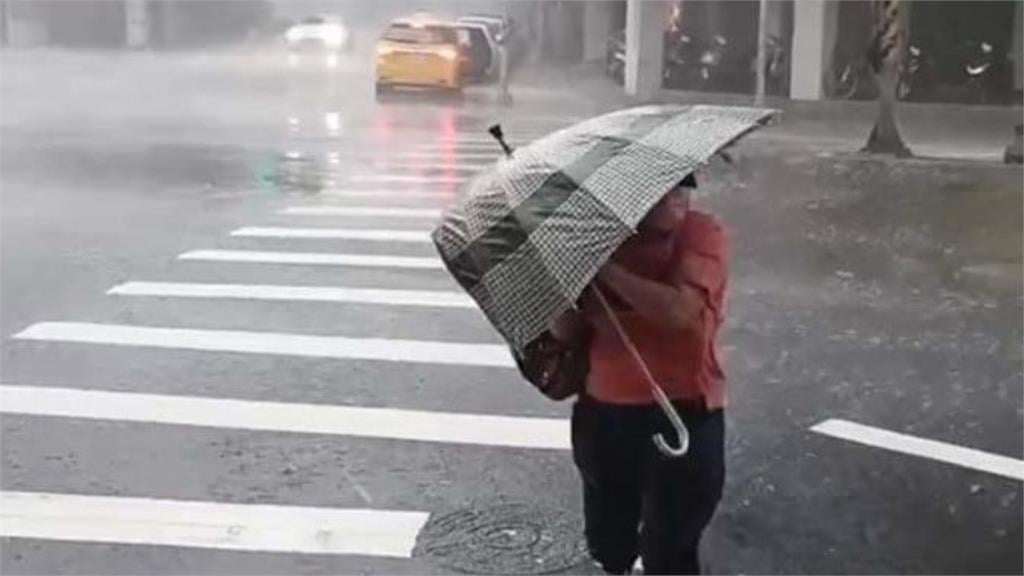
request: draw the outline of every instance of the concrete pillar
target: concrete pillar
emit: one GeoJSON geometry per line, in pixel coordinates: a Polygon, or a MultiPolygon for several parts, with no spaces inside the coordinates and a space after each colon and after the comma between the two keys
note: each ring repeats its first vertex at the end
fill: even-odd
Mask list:
{"type": "Polygon", "coordinates": [[[790,94],[792,99],[803,100],[819,100],[825,98],[825,79],[830,70],[832,54],[837,34],[838,18],[838,2],[826,0],[804,0],[794,2],[794,28],[792,40],[792,47],[789,53],[791,58],[790,94]]]}
{"type": "Polygon", "coordinates": [[[546,4],[539,1],[534,5],[535,9],[533,25],[534,33],[533,61],[541,61],[546,51],[546,4]]]}
{"type": "Polygon", "coordinates": [[[125,0],[125,7],[124,7],[126,31],[125,39],[127,47],[133,49],[142,49],[150,46],[150,20],[148,0],[125,0]]]}
{"type": "Polygon", "coordinates": [[[10,34],[10,16],[8,6],[8,0],[0,0],[0,46],[4,46],[8,45],[10,34]]]}
{"type": "Polygon", "coordinates": [[[1024,46],[1022,46],[1022,34],[1024,34],[1024,2],[1017,0],[1014,4],[1014,21],[1012,41],[1012,51],[1014,62],[1014,89],[1018,92],[1024,89],[1024,46]]]}
{"type": "Polygon", "coordinates": [[[608,38],[611,33],[611,26],[613,3],[606,1],[591,1],[584,4],[584,19],[583,56],[584,60],[600,60],[605,57],[608,38]]]}
{"type": "Polygon", "coordinates": [[[34,2],[27,0],[10,0],[6,5],[5,15],[7,20],[6,36],[8,45],[19,47],[28,47],[45,45],[49,40],[49,27],[47,23],[47,13],[48,5],[40,2],[34,2]]]}
{"type": "Polygon", "coordinates": [[[629,95],[641,98],[650,98],[661,88],[663,71],[663,53],[664,33],[667,23],[671,3],[657,0],[627,0],[626,27],[626,47],[625,90],[629,95]]]}

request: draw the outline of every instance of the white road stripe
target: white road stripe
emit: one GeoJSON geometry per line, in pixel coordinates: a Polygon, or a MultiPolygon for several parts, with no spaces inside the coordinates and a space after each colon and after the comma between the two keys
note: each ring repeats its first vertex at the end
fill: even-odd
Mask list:
{"type": "Polygon", "coordinates": [[[830,419],[813,426],[810,430],[826,435],[874,447],[945,462],[966,468],[982,471],[1024,481],[1024,461],[942,442],[907,435],[839,419],[830,419]]]}
{"type": "Polygon", "coordinates": [[[428,512],[369,509],[341,509],[270,505],[234,504],[196,501],[5,491],[0,493],[0,536],[62,541],[95,542],[287,553],[340,554],[410,558],[417,536],[429,517],[428,512]]]}
{"type": "MultiPolygon", "coordinates": [[[[461,133],[456,135],[454,141],[457,142],[480,142],[496,144],[495,138],[481,131],[470,133],[461,133]]],[[[507,141],[531,141],[542,137],[546,134],[536,133],[504,133],[504,136],[507,141]]],[[[442,138],[434,141],[444,144],[450,141],[442,138]]]]}
{"type": "Polygon", "coordinates": [[[244,227],[233,231],[229,235],[237,237],[286,238],[319,239],[334,239],[376,241],[407,243],[431,243],[430,231],[400,230],[363,229],[318,228],[270,227],[244,227]]]}
{"type": "Polygon", "coordinates": [[[478,172],[491,166],[491,163],[470,163],[457,160],[447,159],[440,159],[435,162],[398,162],[386,160],[371,167],[376,171],[401,170],[424,170],[442,172],[448,171],[459,172],[478,172]]]}
{"type": "Polygon", "coordinates": [[[454,199],[458,196],[454,191],[450,192],[411,190],[389,189],[385,190],[375,189],[327,189],[321,192],[320,196],[324,197],[341,198],[357,198],[361,199],[370,198],[405,199],[454,199]]]}
{"type": "Polygon", "coordinates": [[[233,250],[196,250],[180,254],[177,258],[181,260],[279,264],[316,265],[387,268],[424,269],[445,269],[442,261],[438,258],[369,255],[365,254],[280,252],[233,250]]]}
{"type": "Polygon", "coordinates": [[[418,150],[396,152],[388,155],[387,158],[411,159],[426,159],[442,161],[450,159],[454,159],[457,161],[474,159],[489,160],[495,160],[502,156],[500,149],[485,152],[445,151],[439,151],[431,149],[420,149],[418,150]]]}
{"type": "Polygon", "coordinates": [[[476,309],[476,304],[469,296],[458,292],[378,289],[365,289],[336,287],[240,284],[215,284],[159,282],[143,282],[135,281],[118,285],[108,290],[107,294],[112,295],[199,298],[211,298],[352,303],[399,306],[413,306],[476,309]]]}
{"type": "MultiPolygon", "coordinates": [[[[477,137],[464,137],[453,140],[417,140],[411,143],[416,147],[422,149],[455,150],[474,149],[502,151],[500,146],[494,138],[487,135],[482,135],[477,137]]],[[[505,141],[514,146],[522,146],[527,145],[541,138],[540,136],[520,135],[513,135],[505,134],[505,141]]]]}
{"type": "Polygon", "coordinates": [[[427,176],[392,174],[368,173],[366,174],[354,174],[348,177],[349,182],[371,182],[378,183],[382,182],[397,183],[426,184],[434,183],[443,184],[460,184],[469,181],[470,177],[435,175],[427,176]]]}
{"type": "Polygon", "coordinates": [[[319,205],[317,206],[296,206],[283,209],[280,213],[288,215],[333,216],[370,217],[401,218],[415,218],[436,219],[441,217],[441,211],[436,209],[391,208],[385,207],[369,207],[327,206],[319,205]]]}
{"type": "Polygon", "coordinates": [[[45,322],[35,324],[16,334],[12,338],[27,340],[69,342],[191,350],[324,358],[368,360],[468,366],[515,367],[509,348],[501,345],[372,338],[356,338],[336,336],[317,336],[287,333],[171,328],[76,322],[45,322]]]}
{"type": "Polygon", "coordinates": [[[569,420],[555,418],[525,417],[334,405],[290,403],[186,396],[128,393],[78,389],[4,385],[0,387],[0,413],[188,426],[371,438],[391,440],[534,449],[570,450],[569,420]]]}

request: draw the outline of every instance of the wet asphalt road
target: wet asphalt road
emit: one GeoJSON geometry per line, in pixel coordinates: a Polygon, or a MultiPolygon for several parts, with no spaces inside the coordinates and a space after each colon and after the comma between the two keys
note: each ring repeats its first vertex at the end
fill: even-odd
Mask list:
{"type": "MultiPolygon", "coordinates": [[[[475,310],[336,303],[107,295],[109,288],[130,281],[214,283],[451,291],[457,289],[443,271],[177,260],[183,252],[207,249],[433,256],[429,244],[335,239],[255,238],[228,235],[245,226],[424,230],[430,220],[381,216],[295,216],[280,211],[297,206],[441,208],[496,149],[472,142],[495,116],[516,136],[542,133],[573,121],[522,105],[509,112],[491,108],[486,90],[472,90],[461,103],[408,95],[374,103],[365,66],[346,60],[330,73],[313,64],[290,70],[283,58],[264,52],[204,59],[185,56],[44,53],[4,53],[2,136],[2,381],[3,385],[515,416],[566,417],[569,406],[546,402],[505,368],[385,362],[14,339],[13,335],[40,322],[81,322],[190,329],[496,344],[497,337],[475,310]]],[[[722,573],[1022,573],[1022,483],[1018,480],[815,434],[808,428],[832,417],[1015,458],[1022,458],[1020,168],[948,162],[884,162],[833,153],[767,132],[740,147],[735,165],[709,167],[700,204],[718,213],[732,229],[734,262],[726,346],[731,387],[726,496],[704,542],[708,569],[722,573]]],[[[316,507],[439,512],[482,502],[522,502],[561,512],[578,523],[580,495],[570,456],[563,451],[241,429],[4,413],[0,488],[7,491],[316,507]]],[[[414,573],[447,571],[428,561],[353,554],[298,554],[14,538],[0,542],[3,573],[414,573]]]]}

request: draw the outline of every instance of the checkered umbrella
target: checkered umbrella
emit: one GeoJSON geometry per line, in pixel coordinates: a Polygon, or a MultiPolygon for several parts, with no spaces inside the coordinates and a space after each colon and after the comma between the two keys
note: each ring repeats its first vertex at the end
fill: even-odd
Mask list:
{"type": "Polygon", "coordinates": [[[549,135],[515,151],[514,155],[473,180],[457,204],[449,209],[432,237],[447,268],[477,303],[494,326],[515,349],[521,350],[575,303],[581,293],[618,246],[632,234],[643,217],[671,188],[717,153],[771,118],[772,110],[713,106],[644,106],[603,115],[549,135]]]}

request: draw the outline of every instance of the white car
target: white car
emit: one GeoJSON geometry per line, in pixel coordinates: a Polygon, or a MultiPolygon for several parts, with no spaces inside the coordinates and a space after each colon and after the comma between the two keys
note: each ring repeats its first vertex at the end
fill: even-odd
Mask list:
{"type": "Polygon", "coordinates": [[[522,55],[524,50],[523,40],[518,34],[511,20],[507,16],[487,14],[469,14],[458,18],[457,22],[461,24],[481,24],[487,27],[491,37],[495,42],[503,44],[511,61],[518,61],[522,55]]]}
{"type": "Polygon", "coordinates": [[[493,33],[491,27],[484,23],[464,20],[461,18],[456,22],[456,26],[463,29],[470,29],[477,30],[479,35],[484,37],[490,50],[490,57],[486,58],[487,64],[482,74],[486,77],[493,77],[497,75],[499,66],[497,55],[499,54],[498,47],[498,42],[493,33]]]}
{"type": "Polygon", "coordinates": [[[459,22],[469,22],[486,24],[490,30],[495,39],[500,41],[503,38],[507,37],[510,31],[510,25],[507,18],[499,15],[477,14],[472,14],[457,18],[459,22]]]}
{"type": "Polygon", "coordinates": [[[285,35],[288,46],[291,50],[313,49],[334,51],[345,50],[351,48],[351,39],[349,31],[339,17],[326,15],[319,15],[305,18],[299,23],[289,28],[285,35]]]}

